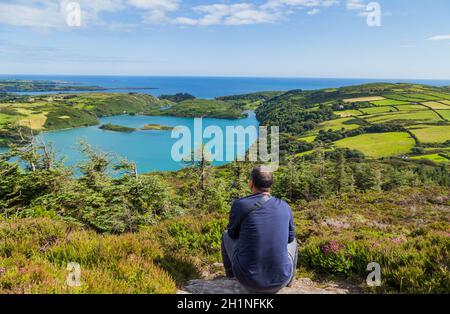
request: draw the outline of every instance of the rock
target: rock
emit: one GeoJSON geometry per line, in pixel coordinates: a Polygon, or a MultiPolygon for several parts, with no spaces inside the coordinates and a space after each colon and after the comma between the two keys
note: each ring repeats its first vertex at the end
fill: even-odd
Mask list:
{"type": "MultiPolygon", "coordinates": [[[[178,294],[249,294],[250,292],[243,287],[236,279],[219,278],[212,280],[192,280],[188,282],[184,289],[179,291],[178,294]]],[[[318,284],[307,278],[299,278],[293,282],[292,286],[282,289],[278,294],[337,294],[360,293],[359,289],[356,287],[343,287],[335,283],[318,284]]]]}

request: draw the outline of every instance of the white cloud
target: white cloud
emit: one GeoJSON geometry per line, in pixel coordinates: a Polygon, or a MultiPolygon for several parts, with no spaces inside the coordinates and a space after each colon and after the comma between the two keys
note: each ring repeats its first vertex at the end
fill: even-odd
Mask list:
{"type": "Polygon", "coordinates": [[[168,18],[167,17],[167,13],[177,11],[179,8],[180,0],[128,0],[127,3],[132,6],[136,8],[145,10],[146,12],[144,16],[144,22],[154,24],[160,23],[167,22],[168,18]]]}
{"type": "Polygon", "coordinates": [[[346,4],[346,8],[349,10],[364,10],[366,9],[366,5],[365,1],[361,0],[347,0],[346,4]]]}
{"type": "Polygon", "coordinates": [[[319,7],[329,7],[339,3],[337,0],[268,0],[263,5],[257,5],[247,2],[232,4],[225,4],[219,3],[207,5],[194,6],[193,11],[201,16],[196,18],[190,17],[180,17],[175,19],[173,23],[185,25],[197,25],[201,26],[214,25],[245,25],[252,24],[273,23],[280,20],[287,15],[293,13],[293,9],[300,8],[309,8],[306,14],[313,15],[319,13],[319,7]]]}
{"type": "Polygon", "coordinates": [[[316,8],[314,9],[313,9],[307,12],[308,15],[316,15],[321,12],[320,11],[320,10],[316,8]]]}
{"type": "Polygon", "coordinates": [[[438,35],[430,37],[428,40],[437,41],[450,40],[450,34],[448,35],[438,35]]]}
{"type": "MultiPolygon", "coordinates": [[[[66,20],[67,14],[66,10],[67,6],[70,2],[76,2],[81,6],[82,26],[92,23],[96,23],[103,25],[99,16],[103,12],[117,12],[129,7],[143,14],[143,21],[150,23],[159,23],[167,20],[166,12],[173,12],[179,9],[180,0],[30,0],[13,0],[6,3],[0,3],[0,25],[20,26],[45,29],[52,28],[62,28],[67,27],[66,20]]],[[[116,28],[120,23],[114,22],[116,28]]]]}

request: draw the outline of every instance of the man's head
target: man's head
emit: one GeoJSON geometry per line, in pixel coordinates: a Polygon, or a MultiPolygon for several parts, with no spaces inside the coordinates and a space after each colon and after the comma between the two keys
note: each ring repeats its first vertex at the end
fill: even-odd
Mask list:
{"type": "Polygon", "coordinates": [[[273,182],[273,174],[270,168],[268,167],[262,166],[258,166],[253,169],[251,173],[251,178],[249,184],[250,190],[251,188],[252,193],[270,193],[273,182]]]}

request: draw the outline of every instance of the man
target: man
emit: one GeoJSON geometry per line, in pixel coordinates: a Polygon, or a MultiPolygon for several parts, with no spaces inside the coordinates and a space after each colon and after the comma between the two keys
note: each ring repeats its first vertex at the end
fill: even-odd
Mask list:
{"type": "Polygon", "coordinates": [[[261,166],[253,169],[249,185],[252,195],[235,201],[232,205],[228,229],[222,236],[222,251],[223,261],[227,277],[231,278],[235,277],[241,284],[251,292],[258,293],[275,293],[290,284],[294,279],[297,261],[297,246],[295,238],[295,231],[291,207],[287,203],[270,195],[273,179],[273,174],[269,168],[261,166]]]}

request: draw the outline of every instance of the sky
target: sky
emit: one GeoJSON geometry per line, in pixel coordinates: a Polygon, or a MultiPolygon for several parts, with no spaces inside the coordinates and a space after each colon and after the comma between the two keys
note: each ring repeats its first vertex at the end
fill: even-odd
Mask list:
{"type": "Polygon", "coordinates": [[[0,74],[123,75],[294,77],[370,78],[413,79],[450,79],[450,0],[382,0],[375,2],[360,0],[99,0],[0,0],[0,74]]]}

